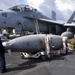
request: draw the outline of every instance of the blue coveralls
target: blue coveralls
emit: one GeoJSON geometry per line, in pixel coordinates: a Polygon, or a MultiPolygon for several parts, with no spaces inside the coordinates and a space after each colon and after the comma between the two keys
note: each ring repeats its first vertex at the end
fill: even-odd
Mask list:
{"type": "Polygon", "coordinates": [[[6,69],[6,65],[5,58],[5,49],[3,45],[2,44],[1,39],[0,41],[0,70],[2,71],[6,69]]]}

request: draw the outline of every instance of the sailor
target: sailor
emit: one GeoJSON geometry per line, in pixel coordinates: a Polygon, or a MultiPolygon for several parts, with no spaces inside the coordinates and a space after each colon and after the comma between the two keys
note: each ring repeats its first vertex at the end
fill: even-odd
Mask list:
{"type": "Polygon", "coordinates": [[[3,45],[2,46],[1,37],[0,40],[0,67],[1,73],[5,73],[7,71],[6,67],[5,56],[5,49],[3,45]]]}

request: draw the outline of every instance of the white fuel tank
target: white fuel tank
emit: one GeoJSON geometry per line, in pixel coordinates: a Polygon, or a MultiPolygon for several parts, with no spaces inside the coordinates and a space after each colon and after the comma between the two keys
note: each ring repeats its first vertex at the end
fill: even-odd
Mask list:
{"type": "Polygon", "coordinates": [[[63,47],[62,37],[61,36],[51,35],[49,38],[49,43],[51,47],[51,49],[56,50],[58,50],[63,47]]]}
{"type": "Polygon", "coordinates": [[[62,41],[62,37],[61,36],[53,35],[37,34],[39,35],[32,35],[24,36],[17,38],[14,39],[9,41],[5,46],[7,48],[9,48],[13,51],[17,52],[21,52],[34,53],[38,52],[44,50],[42,51],[46,50],[46,40],[45,42],[46,37],[48,37],[49,43],[49,47],[54,50],[59,50],[62,46],[63,45],[62,41]]]}
{"type": "Polygon", "coordinates": [[[63,37],[65,36],[69,39],[70,39],[74,38],[74,34],[71,32],[64,32],[60,35],[63,37]]]}

